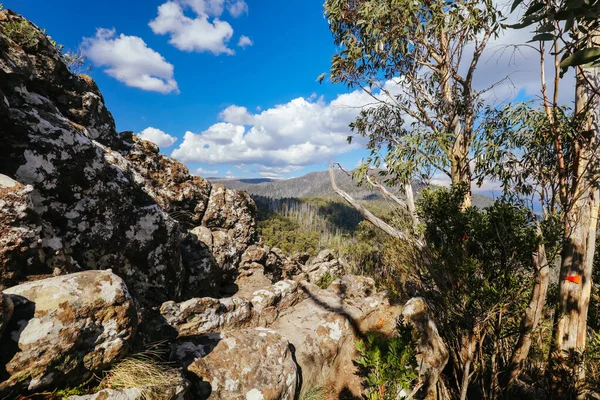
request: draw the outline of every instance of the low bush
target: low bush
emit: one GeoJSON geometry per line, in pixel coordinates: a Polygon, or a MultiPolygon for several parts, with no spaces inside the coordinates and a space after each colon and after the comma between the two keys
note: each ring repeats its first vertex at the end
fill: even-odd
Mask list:
{"type": "Polygon", "coordinates": [[[398,336],[383,337],[374,332],[368,333],[365,339],[361,339],[355,342],[359,357],[355,362],[359,367],[359,373],[364,379],[365,397],[369,400],[394,400],[407,396],[418,377],[416,359],[414,351],[413,333],[411,327],[404,325],[398,325],[398,336]]]}
{"type": "Polygon", "coordinates": [[[15,20],[5,23],[2,28],[5,35],[20,46],[24,48],[35,48],[39,42],[39,34],[30,22],[23,20],[15,20]]]}

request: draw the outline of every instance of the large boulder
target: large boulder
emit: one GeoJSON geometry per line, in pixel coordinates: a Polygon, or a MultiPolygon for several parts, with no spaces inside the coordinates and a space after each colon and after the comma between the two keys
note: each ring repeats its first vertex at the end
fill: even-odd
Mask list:
{"type": "Polygon", "coordinates": [[[353,276],[345,276],[332,284],[326,291],[306,282],[301,283],[308,298],[283,312],[269,327],[289,340],[295,349],[295,358],[300,368],[303,388],[326,387],[328,391],[336,395],[349,392],[360,398],[362,390],[362,381],[357,375],[357,370],[354,361],[357,357],[355,341],[368,331],[376,331],[384,335],[393,333],[400,310],[390,306],[383,296],[375,291],[375,285],[372,279],[353,276]]]}
{"type": "Polygon", "coordinates": [[[0,341],[0,363],[3,367],[0,371],[0,397],[10,396],[25,391],[38,391],[43,388],[60,386],[67,383],[73,385],[84,380],[92,374],[109,366],[128,351],[137,326],[137,310],[123,280],[110,271],[87,271],[79,273],[31,282],[7,289],[4,293],[9,296],[14,304],[14,314],[0,341]]]}
{"type": "Polygon", "coordinates": [[[195,361],[188,367],[188,371],[197,376],[202,382],[199,386],[199,398],[221,399],[274,400],[293,400],[296,394],[297,386],[297,366],[293,359],[288,341],[275,332],[266,328],[254,328],[230,333],[224,336],[208,355],[195,361]]]}

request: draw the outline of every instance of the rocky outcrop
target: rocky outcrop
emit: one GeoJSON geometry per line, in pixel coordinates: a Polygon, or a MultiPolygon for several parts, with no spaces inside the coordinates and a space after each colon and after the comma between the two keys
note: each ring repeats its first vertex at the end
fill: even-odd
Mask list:
{"type": "Polygon", "coordinates": [[[219,295],[221,275],[234,276],[242,254],[255,239],[254,218],[255,206],[247,194],[211,185],[208,181],[191,175],[183,164],[159,154],[156,145],[138,138],[130,132],[117,133],[112,116],[104,105],[102,96],[90,76],[71,74],[61,54],[42,31],[8,9],[0,12],[0,134],[3,144],[0,148],[0,171],[4,176],[0,181],[0,224],[2,243],[0,250],[0,289],[24,281],[28,276],[111,268],[126,280],[128,286],[142,303],[151,305],[174,299],[219,295]],[[12,40],[1,27],[10,21],[26,23],[36,39],[25,46],[12,40]],[[203,235],[194,235],[196,243],[183,242],[183,261],[179,236],[196,227],[204,227],[203,235]]]}
{"type": "Polygon", "coordinates": [[[294,360],[287,340],[275,332],[265,328],[256,328],[233,332],[224,336],[208,355],[195,361],[187,369],[203,381],[199,385],[199,398],[223,399],[274,400],[294,400],[297,387],[297,366],[294,360]]]}
{"type": "Polygon", "coordinates": [[[4,334],[0,348],[0,365],[4,366],[0,374],[0,398],[23,390],[34,391],[53,385],[82,381],[94,373],[109,366],[127,352],[137,327],[137,313],[133,301],[122,279],[109,271],[87,271],[79,273],[36,281],[13,287],[5,291],[14,304],[14,314],[4,334]]]}
{"type": "MultiPolygon", "coordinates": [[[[65,256],[64,267],[72,271],[84,269],[112,269],[128,281],[129,287],[136,293],[145,293],[163,301],[178,295],[183,274],[177,237],[177,225],[135,181],[135,176],[111,162],[114,155],[109,146],[119,146],[121,142],[111,115],[104,106],[102,97],[96,85],[89,77],[74,75],[68,70],[60,53],[43,33],[32,26],[37,38],[36,46],[23,48],[0,30],[0,120],[2,145],[0,149],[0,172],[27,186],[33,209],[61,240],[47,240],[47,247],[65,256]]],[[[13,283],[11,272],[22,268],[22,247],[32,247],[28,242],[32,233],[23,238],[25,245],[5,252],[0,270],[0,280],[4,285],[13,283]]],[[[0,11],[0,24],[24,20],[8,10],[0,11]]],[[[47,272],[53,272],[52,258],[34,257],[33,263],[47,264],[47,272]]],[[[29,218],[23,215],[12,219],[29,218]]]]}
{"type": "Polygon", "coordinates": [[[288,340],[294,347],[295,359],[301,370],[300,376],[304,387],[317,387],[330,386],[330,390],[336,393],[349,390],[359,396],[361,392],[361,379],[356,376],[356,368],[353,362],[356,356],[355,341],[368,331],[377,331],[382,334],[390,334],[394,331],[400,310],[396,307],[391,307],[382,294],[377,292],[372,279],[353,276],[345,276],[333,282],[326,291],[306,281],[300,282],[285,280],[256,291],[245,299],[238,298],[220,299],[194,299],[178,304],[169,301],[161,307],[162,316],[176,333],[180,341],[173,346],[172,360],[186,366],[208,357],[216,351],[215,347],[223,338],[250,327],[269,328],[288,340]]]}

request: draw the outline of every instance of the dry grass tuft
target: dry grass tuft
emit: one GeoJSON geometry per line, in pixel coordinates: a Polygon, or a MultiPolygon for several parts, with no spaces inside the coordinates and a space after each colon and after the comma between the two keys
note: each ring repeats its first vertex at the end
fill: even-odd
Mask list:
{"type": "Polygon", "coordinates": [[[324,400],[325,398],[325,391],[323,387],[312,387],[301,391],[301,393],[299,397],[300,400],[324,400]]]}
{"type": "Polygon", "coordinates": [[[145,352],[125,359],[118,363],[106,373],[100,385],[100,389],[119,389],[136,388],[141,390],[143,399],[148,400],[166,400],[171,398],[172,394],[173,388],[179,384],[180,373],[175,369],[158,360],[149,352],[145,352]]]}

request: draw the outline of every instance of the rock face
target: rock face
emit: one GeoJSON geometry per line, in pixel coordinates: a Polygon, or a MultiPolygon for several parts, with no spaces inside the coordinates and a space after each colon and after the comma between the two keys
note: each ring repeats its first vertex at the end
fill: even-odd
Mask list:
{"type": "Polygon", "coordinates": [[[359,397],[362,391],[361,380],[356,374],[357,370],[353,362],[356,357],[355,341],[363,334],[369,331],[377,331],[383,334],[391,334],[395,328],[399,309],[391,308],[385,299],[374,290],[374,281],[369,278],[346,276],[334,282],[327,290],[321,290],[314,285],[306,284],[305,288],[308,298],[302,302],[282,313],[270,328],[287,338],[295,349],[295,358],[302,371],[302,383],[304,388],[327,387],[329,391],[337,395],[343,391],[350,392],[359,397]]]}
{"type": "Polygon", "coordinates": [[[200,386],[199,397],[215,399],[281,400],[294,400],[297,387],[297,367],[290,350],[288,341],[275,332],[265,328],[255,328],[231,333],[224,336],[212,351],[206,357],[195,360],[187,369],[204,381],[200,386]]]}
{"type": "Polygon", "coordinates": [[[0,267],[0,284],[0,288],[23,281],[27,276],[52,273],[54,269],[62,270],[68,269],[70,257],[61,239],[56,236],[50,226],[42,221],[34,208],[31,196],[33,190],[33,186],[25,186],[4,175],[0,175],[0,267]]]}
{"type": "Polygon", "coordinates": [[[254,216],[256,207],[246,194],[211,185],[204,179],[190,175],[185,165],[158,154],[158,147],[137,137],[130,132],[117,133],[112,116],[105,106],[100,92],[90,76],[71,74],[62,56],[45,34],[32,24],[9,10],[0,11],[0,27],[12,21],[27,23],[34,34],[35,41],[22,46],[0,30],[0,135],[3,143],[0,150],[0,212],[1,245],[0,252],[0,289],[24,281],[28,276],[96,269],[112,269],[126,280],[128,286],[141,303],[155,305],[168,300],[219,294],[221,274],[234,275],[243,251],[255,240],[254,216]],[[179,236],[195,227],[206,228],[193,244],[184,243],[183,260],[179,236]],[[204,253],[196,250],[203,246],[204,253]]]}
{"type": "Polygon", "coordinates": [[[0,363],[3,367],[0,373],[0,398],[25,390],[33,391],[52,385],[82,380],[99,370],[106,368],[128,351],[137,326],[137,313],[133,301],[122,279],[109,271],[88,271],[27,283],[6,290],[5,294],[9,296],[14,304],[14,314],[3,335],[0,350],[0,363]]]}

